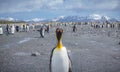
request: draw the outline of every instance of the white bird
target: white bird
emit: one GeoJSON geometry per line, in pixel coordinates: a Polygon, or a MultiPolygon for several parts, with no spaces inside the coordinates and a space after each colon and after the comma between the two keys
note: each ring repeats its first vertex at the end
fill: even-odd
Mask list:
{"type": "Polygon", "coordinates": [[[57,28],[56,31],[56,36],[58,41],[57,45],[52,51],[50,59],[50,72],[72,72],[71,65],[71,61],[68,55],[68,53],[66,47],[65,48],[62,44],[62,39],[63,29],[59,28],[57,28]]]}

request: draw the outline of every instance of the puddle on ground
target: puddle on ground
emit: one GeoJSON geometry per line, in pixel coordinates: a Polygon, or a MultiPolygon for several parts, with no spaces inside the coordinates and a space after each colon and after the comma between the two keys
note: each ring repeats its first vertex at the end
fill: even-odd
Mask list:
{"type": "Polygon", "coordinates": [[[10,48],[10,46],[16,46],[17,44],[21,44],[25,42],[29,41],[34,38],[24,38],[24,39],[16,43],[10,43],[2,46],[6,48],[3,49],[10,48]]]}
{"type": "Polygon", "coordinates": [[[18,44],[20,44],[31,40],[33,38],[24,38],[24,40],[19,41],[18,44]]]}

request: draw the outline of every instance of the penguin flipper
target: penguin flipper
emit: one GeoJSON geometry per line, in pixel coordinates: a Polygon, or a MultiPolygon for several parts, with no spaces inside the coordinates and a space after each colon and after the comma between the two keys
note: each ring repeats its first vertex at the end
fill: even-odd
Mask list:
{"type": "MultiPolygon", "coordinates": [[[[69,53],[68,55],[69,61],[69,71],[67,72],[72,72],[72,62],[70,58],[69,53]]],[[[68,50],[67,52],[68,53],[68,50]]]]}
{"type": "Polygon", "coordinates": [[[50,58],[50,62],[49,67],[50,72],[52,72],[51,68],[51,64],[52,60],[53,52],[56,47],[54,47],[51,52],[50,58]]]}
{"type": "Polygon", "coordinates": [[[69,61],[69,72],[72,72],[72,68],[70,58],[69,61]]]}

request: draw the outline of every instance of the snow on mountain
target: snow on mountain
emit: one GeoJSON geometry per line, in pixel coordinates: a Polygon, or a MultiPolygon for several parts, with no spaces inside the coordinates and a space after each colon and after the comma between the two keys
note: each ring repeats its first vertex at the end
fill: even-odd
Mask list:
{"type": "Polygon", "coordinates": [[[88,18],[95,20],[105,21],[110,19],[110,17],[106,16],[102,16],[98,14],[93,14],[88,16],[90,17],[88,18]]]}
{"type": "Polygon", "coordinates": [[[39,18],[33,18],[32,21],[36,22],[43,21],[45,19],[39,18]]]}
{"type": "MultiPolygon", "coordinates": [[[[24,20],[25,22],[50,22],[50,21],[55,21],[55,22],[105,22],[105,21],[110,21],[110,22],[117,22],[118,20],[114,18],[111,18],[107,16],[103,16],[98,14],[92,14],[87,16],[80,17],[80,16],[60,16],[52,19],[43,19],[43,18],[33,18],[34,19],[24,20]]],[[[0,20],[7,20],[7,21],[19,21],[19,20],[12,18],[12,17],[8,17],[8,18],[0,18],[0,20]]],[[[20,20],[20,21],[22,21],[20,20]]]]}
{"type": "Polygon", "coordinates": [[[30,22],[32,20],[23,20],[26,22],[30,22]]]}
{"type": "Polygon", "coordinates": [[[101,19],[101,16],[97,14],[91,14],[93,15],[89,15],[89,17],[90,19],[99,20],[101,19]]]}
{"type": "Polygon", "coordinates": [[[53,21],[57,21],[61,19],[64,19],[65,16],[60,16],[51,20],[53,21]]]}
{"type": "Polygon", "coordinates": [[[118,21],[114,18],[111,18],[107,16],[102,16],[98,14],[93,14],[91,15],[82,17],[78,16],[61,16],[51,19],[35,18],[31,19],[32,20],[26,20],[26,22],[31,22],[29,21],[36,22],[48,22],[52,21],[59,22],[104,22],[107,21],[114,22],[118,21]]]}
{"type": "Polygon", "coordinates": [[[34,18],[25,20],[23,21],[27,22],[38,22],[46,20],[42,18],[34,18]]]}
{"type": "Polygon", "coordinates": [[[107,20],[111,19],[109,18],[111,17],[106,16],[102,16],[107,20]]]}
{"type": "Polygon", "coordinates": [[[102,16],[98,14],[94,14],[87,16],[83,17],[75,16],[69,16],[59,17],[52,20],[52,21],[63,22],[92,22],[90,21],[94,22],[92,21],[99,22],[104,22],[107,21],[114,22],[118,21],[114,18],[111,18],[107,16],[102,16]]]}
{"type": "Polygon", "coordinates": [[[56,18],[56,21],[61,22],[77,22],[81,20],[81,18],[77,16],[66,16],[62,17],[56,18]]]}

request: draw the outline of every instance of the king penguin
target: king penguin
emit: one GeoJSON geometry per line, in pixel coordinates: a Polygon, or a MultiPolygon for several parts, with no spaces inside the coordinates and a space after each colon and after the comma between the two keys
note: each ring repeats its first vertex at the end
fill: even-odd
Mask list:
{"type": "Polygon", "coordinates": [[[58,41],[56,47],[54,48],[53,49],[51,53],[50,62],[50,72],[72,72],[71,65],[71,61],[67,51],[66,47],[64,47],[62,43],[62,39],[63,29],[59,28],[57,28],[56,31],[56,36],[58,41]]]}
{"type": "Polygon", "coordinates": [[[1,25],[0,26],[0,35],[4,34],[3,33],[3,29],[1,25]]]}
{"type": "Polygon", "coordinates": [[[13,24],[11,27],[11,33],[14,34],[15,32],[15,28],[13,24]]]}

